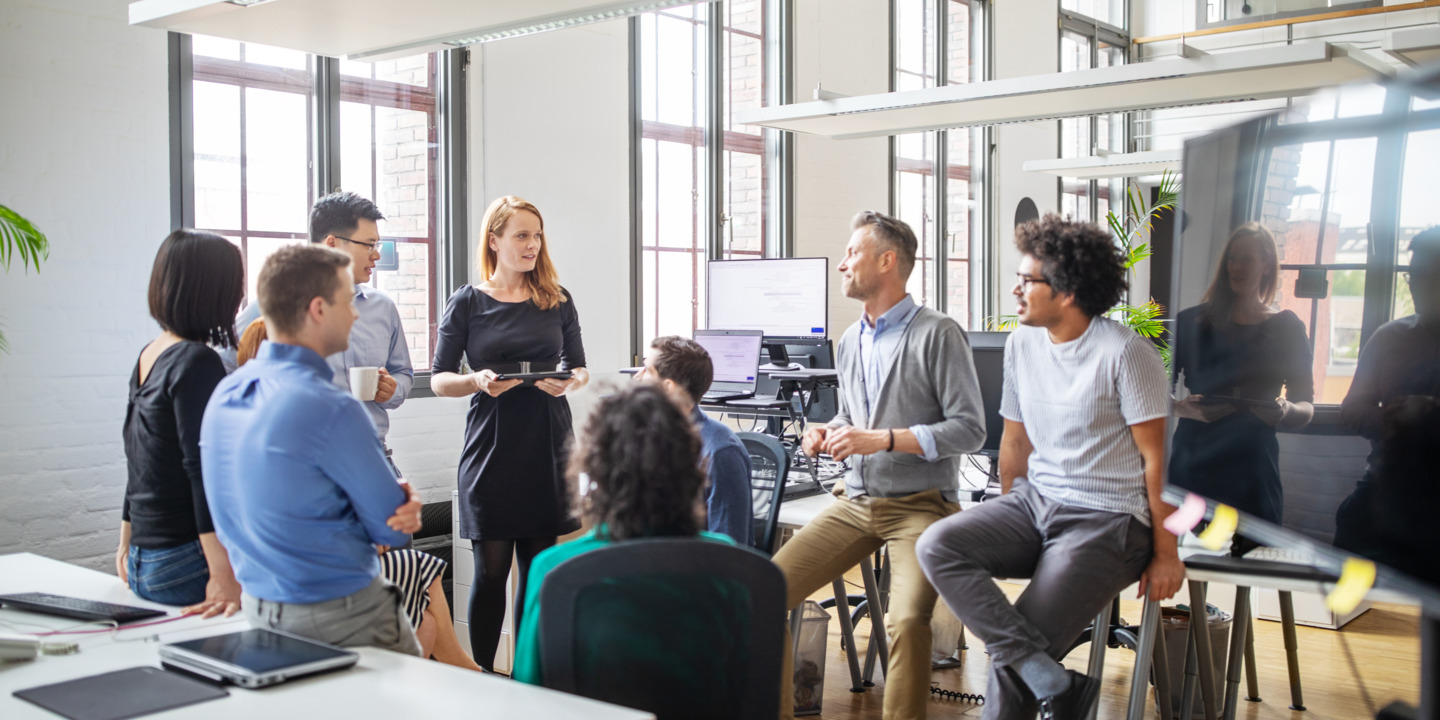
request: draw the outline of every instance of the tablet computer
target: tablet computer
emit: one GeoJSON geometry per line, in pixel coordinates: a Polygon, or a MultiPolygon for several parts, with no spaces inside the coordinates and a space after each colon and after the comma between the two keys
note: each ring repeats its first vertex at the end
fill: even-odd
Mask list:
{"type": "Polygon", "coordinates": [[[226,682],[245,688],[258,688],[276,684],[298,677],[353,666],[358,660],[357,653],[313,640],[282,632],[266,629],[253,629],[239,632],[162,645],[158,650],[163,666],[219,682],[226,682]]]}
{"type": "Polygon", "coordinates": [[[532,372],[530,373],[507,373],[498,375],[497,379],[502,381],[509,380],[520,380],[528,382],[532,382],[536,380],[548,378],[561,379],[570,379],[573,375],[572,371],[566,370],[564,371],[532,372]]]}

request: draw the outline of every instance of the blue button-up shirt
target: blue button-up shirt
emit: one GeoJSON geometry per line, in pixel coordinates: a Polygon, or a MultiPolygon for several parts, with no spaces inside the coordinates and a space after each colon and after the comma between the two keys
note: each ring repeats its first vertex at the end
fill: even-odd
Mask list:
{"type": "MultiPolygon", "coordinates": [[[[869,318],[862,313],[860,324],[860,342],[861,364],[864,375],[865,399],[868,417],[873,412],[881,390],[906,331],[919,308],[908,293],[903,299],[871,323],[869,318]]],[[[932,430],[927,425],[916,425],[909,428],[921,446],[925,460],[932,462],[939,458],[932,430]]]]}
{"type": "Polygon", "coordinates": [[[385,458],[384,450],[361,403],[331,382],[331,369],[317,353],[302,347],[267,341],[255,359],[220,382],[205,409],[200,442],[205,489],[218,538],[227,550],[237,579],[248,594],[268,601],[309,604],[345,597],[368,586],[380,571],[374,544],[404,545],[410,536],[391,530],[385,522],[407,498],[385,458]]]}
{"type": "MultiPolygon", "coordinates": [[[[355,285],[355,300],[358,316],[351,330],[348,349],[327,358],[336,385],[349,392],[349,369],[353,367],[384,367],[397,383],[393,396],[385,403],[365,402],[364,405],[382,441],[387,437],[389,427],[388,410],[397,409],[406,399],[413,386],[414,373],[409,350],[397,307],[391,298],[383,292],[368,285],[355,285]]],[[[237,318],[237,329],[241,332],[260,316],[259,302],[251,302],[237,318]]],[[[221,355],[229,371],[235,370],[236,352],[228,349],[221,355]]]]}

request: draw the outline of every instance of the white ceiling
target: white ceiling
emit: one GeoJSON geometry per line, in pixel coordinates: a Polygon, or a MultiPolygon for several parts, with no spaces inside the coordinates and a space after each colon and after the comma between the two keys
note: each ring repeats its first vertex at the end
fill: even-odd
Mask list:
{"type": "Polygon", "coordinates": [[[190,34],[201,34],[303,51],[330,57],[376,60],[451,48],[445,41],[485,34],[519,34],[621,16],[693,1],[689,0],[403,0],[270,0],[246,8],[223,0],[140,0],[130,3],[130,23],[190,34]]]}

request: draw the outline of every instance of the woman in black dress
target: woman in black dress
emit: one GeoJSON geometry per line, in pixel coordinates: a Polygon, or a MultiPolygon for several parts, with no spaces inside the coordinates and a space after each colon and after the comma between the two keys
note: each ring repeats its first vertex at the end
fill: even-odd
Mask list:
{"type": "Polygon", "coordinates": [[[212,392],[226,372],[220,358],[211,346],[236,347],[234,320],[244,289],[243,263],[237,246],[215,234],[178,229],[162,242],[154,262],[148,296],[150,312],[163,332],[143,349],[133,372],[123,433],[128,475],[116,561],[117,573],[138,596],[159,603],[191,606],[187,612],[232,614],[239,609],[241,589],[232,572],[225,549],[216,538],[204,492],[199,445],[201,421],[212,392]]]}
{"type": "MultiPolygon", "coordinates": [[[[475,572],[468,611],[472,654],[481,667],[491,670],[506,608],[505,588],[513,556],[520,562],[518,596],[523,598],[531,560],[541,551],[554,545],[557,537],[580,527],[571,510],[565,475],[573,423],[566,395],[589,382],[575,303],[557,281],[538,208],[520,198],[509,196],[496,199],[485,212],[481,245],[481,283],[460,288],[450,298],[440,324],[432,367],[432,390],[443,397],[472,396],[458,475],[461,536],[473,541],[475,572]],[[569,379],[499,379],[506,375],[551,370],[571,371],[569,379]],[[469,371],[461,371],[463,355],[469,371]]],[[[513,628],[520,627],[521,607],[515,607],[513,628]]]]}
{"type": "Polygon", "coordinates": [[[1278,256],[1273,236],[1266,228],[1254,222],[1241,225],[1231,234],[1215,278],[1200,305],[1184,310],[1177,316],[1174,372],[1191,394],[1173,405],[1178,417],[1169,476],[1172,483],[1279,525],[1283,506],[1276,426],[1295,430],[1308,424],[1313,414],[1314,389],[1311,354],[1304,325],[1293,312],[1272,309],[1278,283],[1278,256]]]}

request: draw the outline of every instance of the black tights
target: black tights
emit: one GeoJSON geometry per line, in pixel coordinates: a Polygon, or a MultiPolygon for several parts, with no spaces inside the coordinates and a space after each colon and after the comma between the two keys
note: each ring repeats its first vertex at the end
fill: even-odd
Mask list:
{"type": "Polygon", "coordinates": [[[492,670],[504,619],[507,601],[505,590],[510,573],[512,555],[519,561],[519,581],[516,590],[517,604],[513,611],[512,632],[518,635],[530,566],[535,556],[556,543],[556,537],[543,537],[509,540],[473,541],[474,579],[469,604],[469,630],[472,654],[476,662],[487,670],[492,670]]]}

